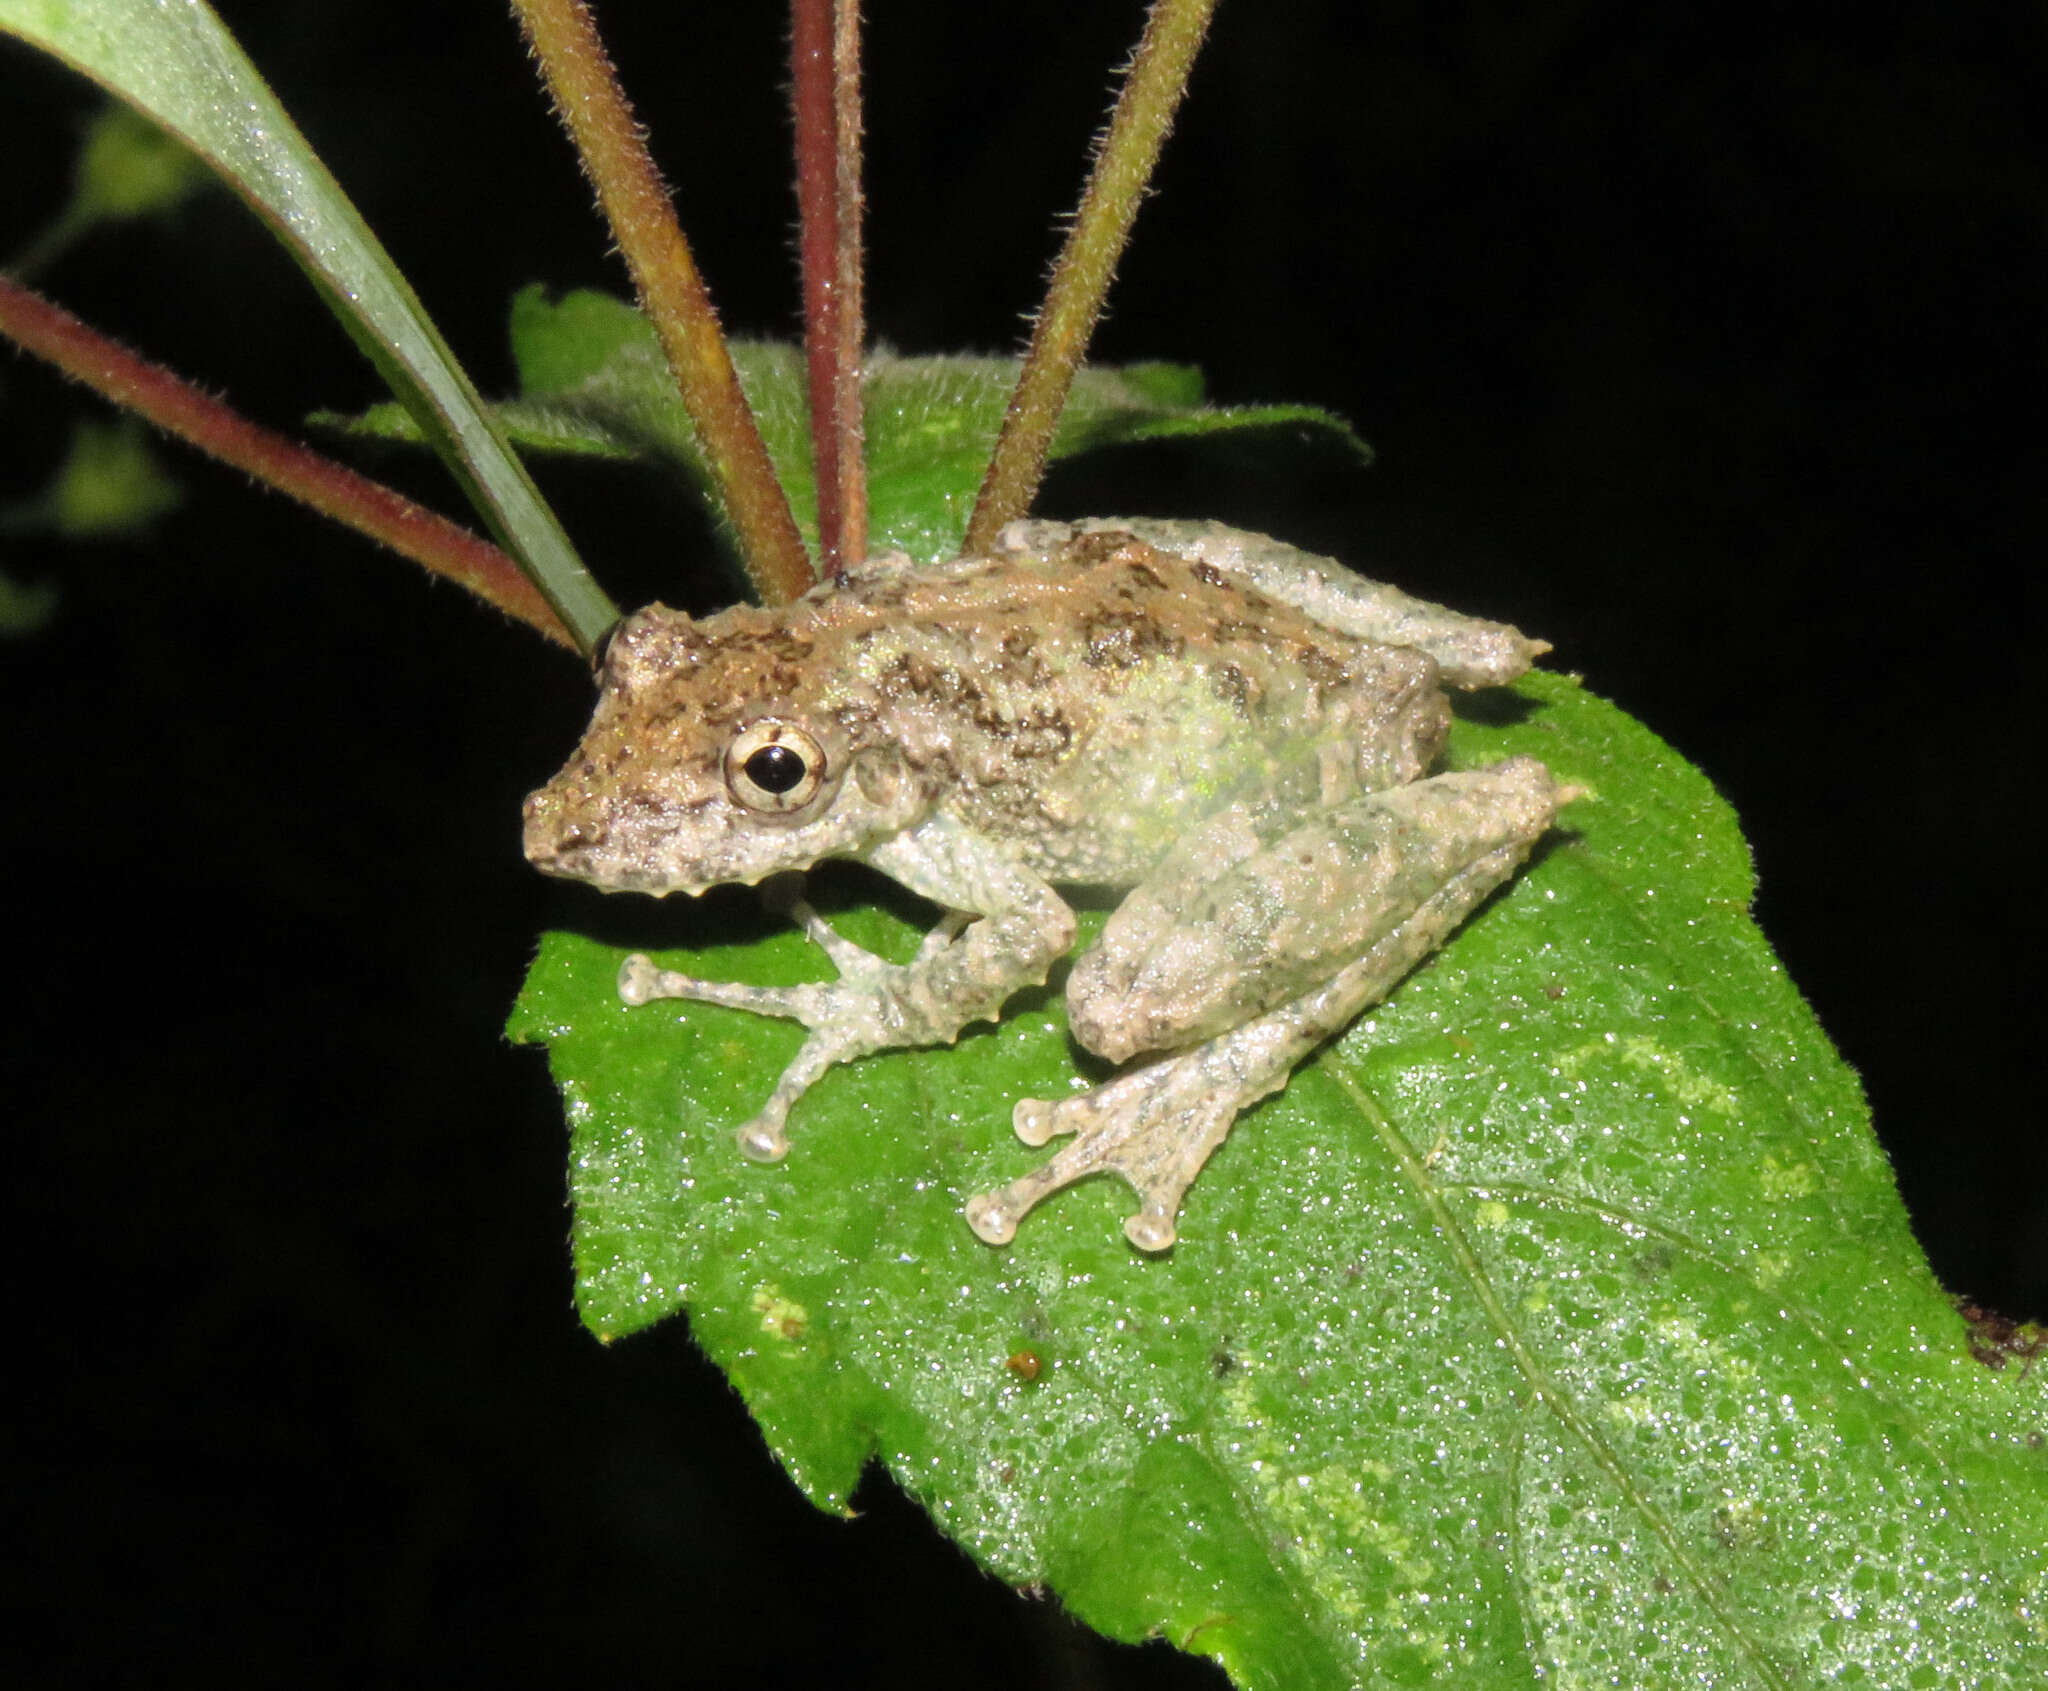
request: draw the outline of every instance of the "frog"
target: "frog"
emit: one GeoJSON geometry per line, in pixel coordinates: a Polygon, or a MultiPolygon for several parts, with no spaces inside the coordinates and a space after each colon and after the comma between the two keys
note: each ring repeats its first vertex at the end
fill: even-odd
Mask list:
{"type": "Polygon", "coordinates": [[[698,979],[628,955],[617,988],[627,1007],[682,998],[801,1022],[807,1035],[759,1111],[736,1131],[741,1155],[768,1164],[789,1155],[791,1110],[832,1067],[879,1051],[950,1043],[1049,975],[1075,944],[1077,888],[1118,899],[1096,938],[1070,965],[1064,989],[1071,1038],[1117,1072],[1071,1096],[1016,1101],[1011,1127],[1029,1147],[1069,1141],[1036,1169],[964,1203],[965,1222],[990,1247],[1008,1246],[1031,1209],[1087,1176],[1121,1176],[1138,1201],[1123,1230],[1140,1253],[1172,1248],[1188,1190],[1244,1110],[1285,1085],[1296,1064],[1391,991],[1518,870],[1578,792],[1526,755],[1474,770],[1442,770],[1453,692],[1509,684],[1550,647],[1514,629],[1417,599],[1285,542],[1210,521],[1100,518],[1012,522],[987,554],[928,564],[883,554],[782,607],[737,606],[700,618],[652,604],[618,624],[599,655],[600,699],[581,746],[524,808],[525,854],[538,869],[616,891],[695,896],[731,883],[757,886],[820,947],[837,979],[780,988],[698,979]],[[801,873],[831,858],[866,864],[940,910],[910,961],[889,962],[840,936],[803,897],[801,873]]]}

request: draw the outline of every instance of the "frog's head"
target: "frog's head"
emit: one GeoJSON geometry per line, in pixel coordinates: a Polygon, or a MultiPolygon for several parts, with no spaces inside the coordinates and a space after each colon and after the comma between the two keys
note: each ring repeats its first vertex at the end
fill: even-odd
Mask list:
{"type": "Polygon", "coordinates": [[[776,614],[742,606],[700,622],[657,605],[622,621],[601,655],[601,697],[583,742],[561,773],[526,800],[524,839],[527,858],[546,873],[589,881],[607,890],[696,893],[730,882],[750,883],[830,857],[854,855],[916,821],[928,803],[924,785],[888,745],[862,743],[862,714],[832,699],[800,607],[776,614]]]}

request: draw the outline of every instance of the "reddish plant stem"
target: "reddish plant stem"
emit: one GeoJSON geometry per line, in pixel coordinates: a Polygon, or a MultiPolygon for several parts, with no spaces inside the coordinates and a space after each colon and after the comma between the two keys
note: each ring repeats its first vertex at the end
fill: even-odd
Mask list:
{"type": "Polygon", "coordinates": [[[165,368],[142,358],[31,291],[0,275],[0,334],[126,410],[324,515],[355,529],[458,585],[573,651],[577,647],[568,630],[510,556],[485,539],[299,442],[261,427],[165,368]]]}
{"type": "Polygon", "coordinates": [[[865,461],[863,370],[865,348],[863,191],[862,174],[864,132],[861,95],[860,0],[836,0],[834,35],[834,109],[839,220],[837,272],[842,305],[838,357],[837,406],[841,416],[841,504],[846,551],[851,562],[866,558],[868,513],[865,461]]]}
{"type": "Polygon", "coordinates": [[[1049,446],[1149,181],[1218,0],[1154,0],[1107,128],[1098,141],[1088,184],[1064,242],[963,543],[963,556],[988,552],[1002,526],[1026,513],[1042,478],[1049,446]]]}
{"type": "Polygon", "coordinates": [[[737,376],[712,302],[634,116],[583,0],[511,0],[560,118],[572,140],[630,272],[642,307],[656,331],[709,462],[751,582],[764,603],[783,603],[805,592],[814,580],[812,565],[737,376]]]}
{"type": "Polygon", "coordinates": [[[826,576],[837,582],[866,552],[866,501],[861,384],[864,327],[861,237],[859,23],[858,0],[791,0],[792,105],[797,169],[806,351],[821,557],[826,576]]]}

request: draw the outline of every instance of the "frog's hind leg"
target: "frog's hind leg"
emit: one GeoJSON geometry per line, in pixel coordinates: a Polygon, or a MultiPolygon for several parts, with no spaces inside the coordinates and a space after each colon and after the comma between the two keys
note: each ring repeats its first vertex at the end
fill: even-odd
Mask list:
{"type": "Polygon", "coordinates": [[[1008,525],[997,537],[998,552],[1050,551],[1090,534],[1128,534],[1157,549],[1212,568],[1267,597],[1296,608],[1324,626],[1367,640],[1424,651],[1437,663],[1445,684],[1462,690],[1499,685],[1526,673],[1534,659],[1551,649],[1549,642],[1530,638],[1511,626],[1471,617],[1364,578],[1338,560],[1309,553],[1270,537],[1208,521],[1140,518],[1096,518],[1070,523],[1028,518],[1008,525]]]}
{"type": "MultiPolygon", "coordinates": [[[[1014,1111],[1014,1131],[1027,1144],[1040,1146],[1069,1133],[1076,1139],[1043,1166],[995,1191],[972,1197],[963,1211],[972,1230],[989,1245],[1007,1244],[1028,1210],[1063,1188],[1099,1171],[1118,1174],[1136,1191],[1141,1208],[1123,1224],[1131,1244],[1152,1253],[1174,1244],[1178,1211],[1185,1193],[1244,1108],[1284,1086],[1295,1064],[1398,982],[1479,900],[1462,885],[1446,889],[1400,927],[1318,989],[1184,1052],[1141,1066],[1090,1092],[1055,1101],[1021,1099],[1014,1111]]],[[[1510,876],[1527,848],[1504,850],[1491,887],[1510,876]]]]}
{"type": "Polygon", "coordinates": [[[1515,759],[1476,774],[1448,776],[1363,799],[1255,851],[1219,850],[1229,866],[1204,881],[1194,870],[1132,895],[1069,981],[1076,1037],[1112,1058],[1138,1049],[1185,1046],[1087,1093],[1055,1101],[1024,1100],[1015,1107],[1014,1129],[1030,1145],[1073,1133],[1075,1141],[1038,1170],[966,1204],[969,1226],[988,1244],[1007,1244],[1030,1207],[1075,1181],[1104,1170],[1120,1175],[1138,1194],[1141,1210],[1124,1224],[1132,1244],[1150,1252],[1172,1245],[1181,1198],[1244,1108],[1282,1087],[1299,1059],[1391,990],[1514,873],[1575,789],[1558,786],[1535,759],[1515,759]],[[1275,897],[1272,888],[1296,869],[1304,876],[1300,897],[1275,897]],[[1305,959],[1316,965],[1310,981],[1290,972],[1305,959]],[[1349,867],[1334,873],[1331,856],[1349,853],[1349,867]],[[1338,888],[1349,888],[1355,908],[1343,909],[1338,888]]]}
{"type": "MultiPolygon", "coordinates": [[[[1505,878],[1490,868],[1497,853],[1509,847],[1516,863],[1553,822],[1563,794],[1542,762],[1524,757],[1363,795],[1328,809],[1230,837],[1231,812],[1192,836],[1193,852],[1180,850],[1127,896],[1069,976],[1067,996],[1072,1032],[1082,1046],[1116,1063],[1145,1053],[1185,1049],[1295,1000],[1334,976],[1420,912],[1441,907],[1440,890],[1462,888],[1459,919],[1505,878]]],[[[1437,929],[1439,943],[1456,921],[1437,929]]]]}

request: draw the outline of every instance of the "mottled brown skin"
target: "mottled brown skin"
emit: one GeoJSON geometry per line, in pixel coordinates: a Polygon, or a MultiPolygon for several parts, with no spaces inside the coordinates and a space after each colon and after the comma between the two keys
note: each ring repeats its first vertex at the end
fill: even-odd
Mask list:
{"type": "Polygon", "coordinates": [[[527,849],[540,868],[614,888],[687,891],[850,855],[941,806],[1054,882],[1130,885],[1157,863],[1185,825],[1190,800],[1205,810],[1244,787],[1270,784],[1283,749],[1323,742],[1357,749],[1349,772],[1306,766],[1283,779],[1377,789],[1417,778],[1439,753],[1449,716],[1427,656],[1334,632],[1213,570],[1121,535],[1092,535],[1053,555],[976,561],[941,569],[871,568],[779,611],[739,606],[698,622],[655,605],[624,622],[605,655],[602,703],[576,759],[527,805],[527,849]],[[723,769],[724,745],[742,723],[765,717],[799,720],[824,744],[833,773],[803,811],[768,820],[731,802],[723,769]],[[851,779],[868,801],[851,818],[834,813],[837,784],[851,779]],[[693,838],[688,863],[666,846],[679,827],[693,838]]]}
{"type": "Polygon", "coordinates": [[[1027,1144],[1076,1135],[1046,1166],[966,1204],[968,1224],[989,1244],[1005,1244],[1030,1206],[1088,1173],[1117,1172],[1142,1200],[1125,1233],[1143,1250],[1169,1247],[1182,1194],[1243,1107],[1281,1086],[1298,1058],[1389,989],[1511,874],[1569,796],[1533,758],[1428,778],[1449,729],[1442,684],[1489,686],[1521,674],[1542,643],[1401,594],[1275,541],[1208,523],[1012,524],[994,556],[929,567],[886,559],[774,612],[740,607],[699,622],[656,606],[624,622],[605,654],[601,702],[578,755],[526,808],[526,851],[538,867],[612,889],[691,893],[844,857],[868,863],[949,912],[910,964],[891,964],[848,944],[799,901],[791,911],[839,969],[838,981],[775,989],[693,979],[630,956],[619,981],[628,1004],[676,996],[802,1020],[811,1033],[738,1143],[761,1162],[786,1155],[788,1111],[830,1066],[880,1049],[947,1042],[1046,972],[1072,946],[1075,916],[1054,887],[1088,883],[1131,890],[1067,978],[1071,1030],[1084,1046],[1112,1060],[1172,1052],[1085,1094],[1017,1104],[1013,1126],[1027,1144]]]}

